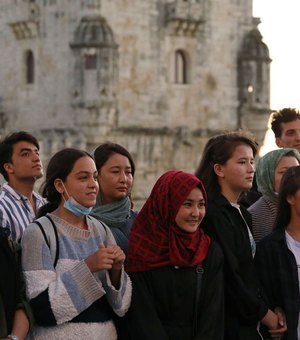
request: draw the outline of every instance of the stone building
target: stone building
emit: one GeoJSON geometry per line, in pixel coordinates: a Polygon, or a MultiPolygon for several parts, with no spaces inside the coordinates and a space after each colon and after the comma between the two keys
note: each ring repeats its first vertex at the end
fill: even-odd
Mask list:
{"type": "Polygon", "coordinates": [[[270,111],[269,94],[270,59],[268,50],[257,27],[260,21],[252,16],[252,0],[0,0],[0,126],[2,134],[15,130],[23,129],[33,133],[40,139],[44,160],[63,146],[74,146],[91,150],[100,143],[109,140],[122,144],[132,153],[137,165],[135,184],[135,200],[141,200],[146,197],[156,178],[167,169],[176,168],[194,172],[207,138],[223,130],[242,128],[250,129],[261,143],[265,132],[270,111]]]}

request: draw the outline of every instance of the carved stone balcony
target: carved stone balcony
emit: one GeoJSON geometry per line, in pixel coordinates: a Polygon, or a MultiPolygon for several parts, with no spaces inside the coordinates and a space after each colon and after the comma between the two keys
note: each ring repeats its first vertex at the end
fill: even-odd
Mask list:
{"type": "Polygon", "coordinates": [[[11,23],[10,26],[17,40],[30,39],[35,38],[39,36],[39,23],[35,21],[29,21],[31,20],[27,21],[22,21],[11,23]]]}
{"type": "Polygon", "coordinates": [[[203,1],[189,0],[177,0],[173,2],[166,4],[165,11],[165,22],[170,31],[170,34],[175,35],[194,36],[199,28],[200,24],[204,22],[204,14],[203,1]]]}
{"type": "Polygon", "coordinates": [[[15,7],[14,14],[14,21],[9,24],[17,40],[37,38],[39,34],[40,8],[38,4],[31,2],[27,3],[23,2],[19,6],[15,7]]]}

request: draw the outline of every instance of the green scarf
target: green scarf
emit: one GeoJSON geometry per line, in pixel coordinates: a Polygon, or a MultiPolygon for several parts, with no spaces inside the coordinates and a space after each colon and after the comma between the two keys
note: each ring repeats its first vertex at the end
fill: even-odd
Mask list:
{"type": "Polygon", "coordinates": [[[279,162],[283,157],[288,156],[294,156],[300,164],[300,155],[298,151],[292,148],[283,148],[281,149],[277,149],[269,152],[259,159],[256,168],[256,180],[258,189],[262,194],[264,196],[276,204],[278,200],[278,196],[274,189],[275,173],[276,168],[279,162]]]}
{"type": "Polygon", "coordinates": [[[97,202],[92,211],[91,215],[105,223],[105,224],[111,228],[118,228],[122,226],[130,217],[131,204],[128,195],[126,197],[119,201],[113,203],[102,205],[99,199],[97,199],[97,202]]]}

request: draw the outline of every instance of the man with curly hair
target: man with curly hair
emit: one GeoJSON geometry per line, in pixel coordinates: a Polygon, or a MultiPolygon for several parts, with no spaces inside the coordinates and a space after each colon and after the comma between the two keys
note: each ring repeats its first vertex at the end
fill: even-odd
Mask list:
{"type": "Polygon", "coordinates": [[[297,109],[293,108],[284,108],[281,110],[273,112],[271,120],[271,127],[275,135],[275,141],[277,146],[281,148],[287,147],[294,148],[300,151],[300,113],[297,109]]]}

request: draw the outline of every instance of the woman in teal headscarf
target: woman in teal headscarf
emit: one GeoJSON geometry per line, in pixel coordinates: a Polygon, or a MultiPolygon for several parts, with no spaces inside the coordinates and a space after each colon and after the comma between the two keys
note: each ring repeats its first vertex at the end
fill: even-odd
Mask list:
{"type": "Polygon", "coordinates": [[[299,165],[300,163],[300,154],[296,149],[288,148],[274,150],[269,152],[259,159],[256,169],[256,179],[258,190],[262,194],[261,198],[248,208],[248,211],[252,214],[253,236],[256,242],[260,241],[265,236],[269,234],[273,229],[277,210],[278,194],[281,178],[288,168],[299,165]]]}

